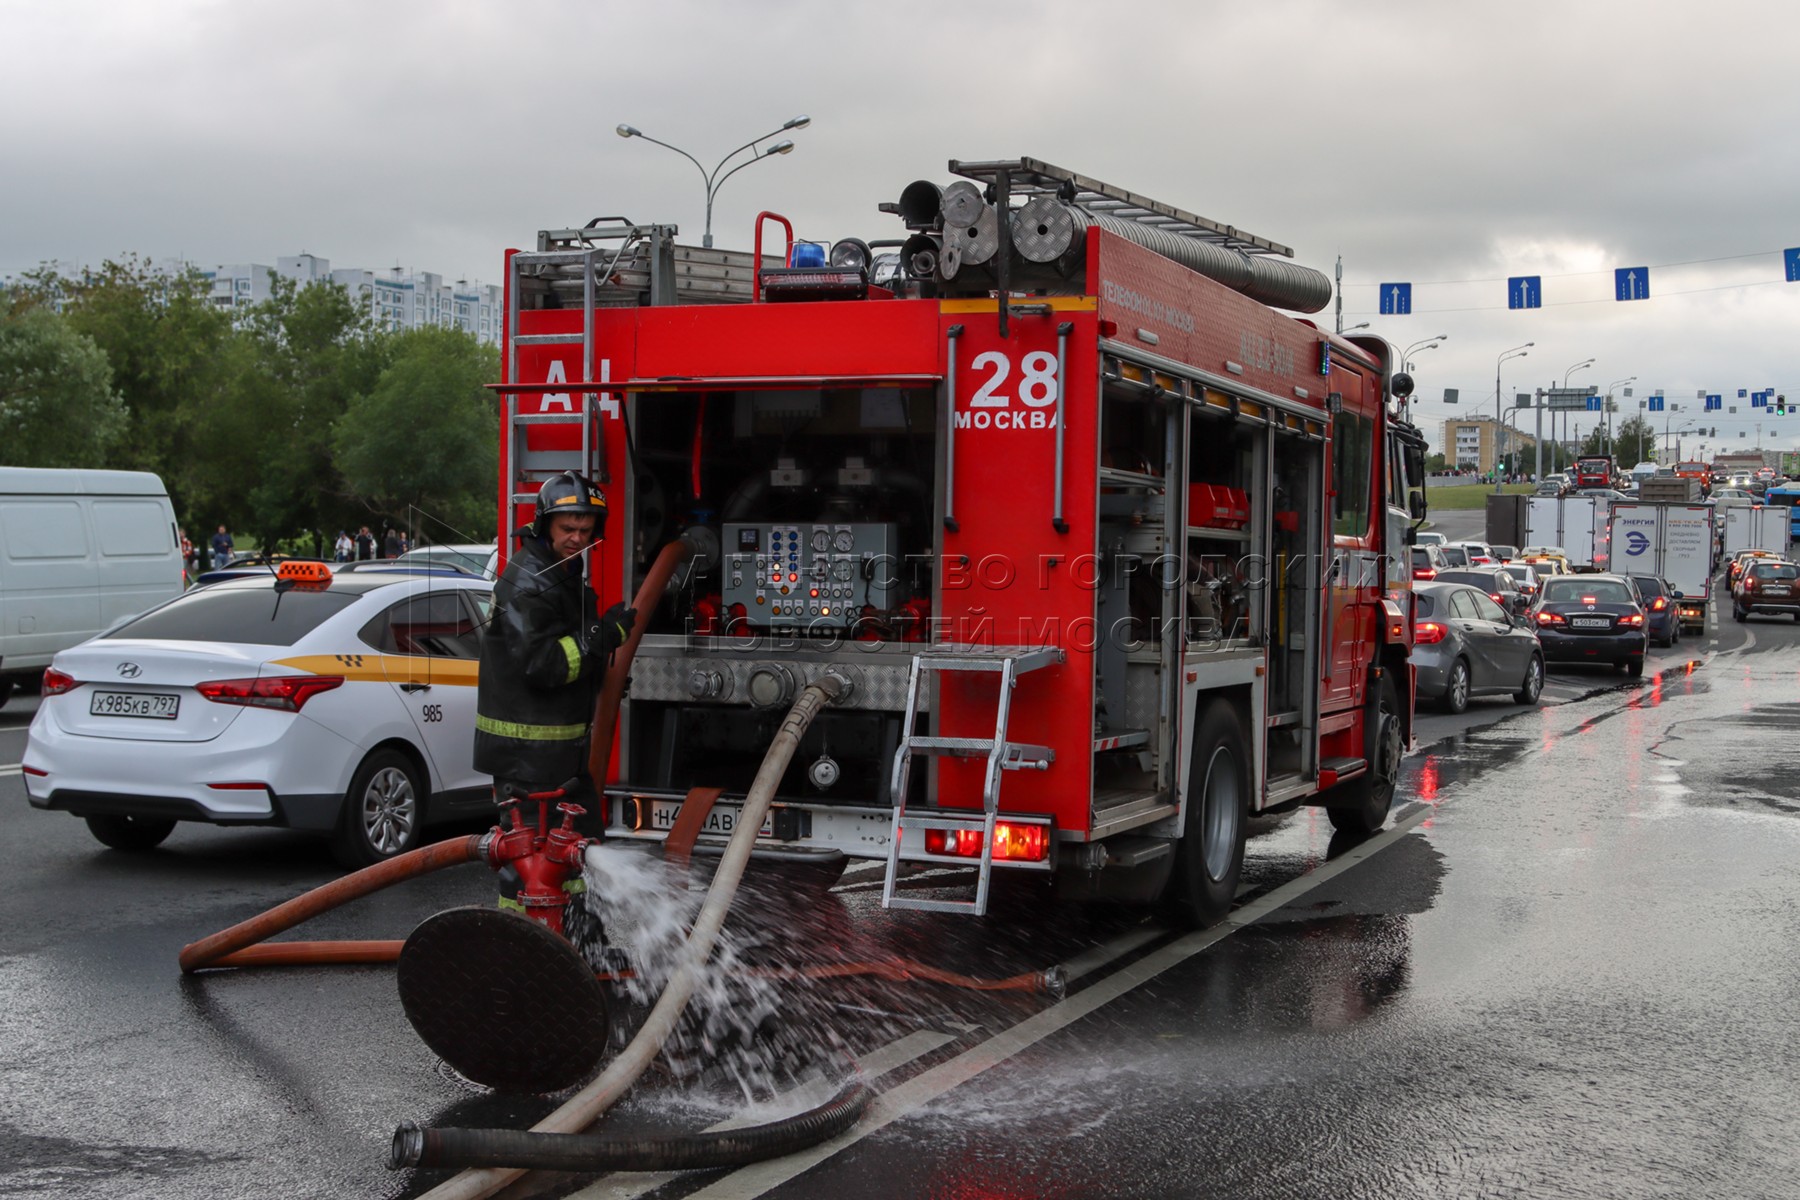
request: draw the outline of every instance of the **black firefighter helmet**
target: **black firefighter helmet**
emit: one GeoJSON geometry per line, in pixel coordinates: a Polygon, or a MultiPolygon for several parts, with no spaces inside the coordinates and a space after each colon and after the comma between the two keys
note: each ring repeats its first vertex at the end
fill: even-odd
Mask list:
{"type": "Polygon", "coordinates": [[[607,505],[604,495],[592,481],[575,472],[562,472],[548,478],[538,492],[532,531],[540,539],[548,539],[550,519],[554,514],[589,515],[595,518],[595,542],[603,537],[607,513],[607,505]]]}

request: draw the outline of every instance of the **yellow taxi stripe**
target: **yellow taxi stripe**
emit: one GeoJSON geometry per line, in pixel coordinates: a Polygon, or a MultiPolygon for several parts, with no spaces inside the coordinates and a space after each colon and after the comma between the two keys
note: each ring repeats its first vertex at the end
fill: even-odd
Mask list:
{"type": "Polygon", "coordinates": [[[423,681],[450,686],[476,686],[479,666],[476,660],[442,658],[412,655],[391,655],[369,652],[327,655],[309,655],[271,661],[270,665],[286,667],[315,674],[341,676],[352,682],[396,682],[423,681]]]}

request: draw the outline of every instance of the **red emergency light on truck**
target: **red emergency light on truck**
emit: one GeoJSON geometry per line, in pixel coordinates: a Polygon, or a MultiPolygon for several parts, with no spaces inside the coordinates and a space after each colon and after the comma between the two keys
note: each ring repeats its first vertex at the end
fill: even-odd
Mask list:
{"type": "Polygon", "coordinates": [[[828,671],[848,683],[848,694],[814,721],[782,782],[758,851],[834,867],[847,856],[885,860],[888,906],[983,912],[994,870],[1051,872],[1064,894],[1166,902],[1193,923],[1215,920],[1231,903],[1250,813],[1315,803],[1341,828],[1371,830],[1385,820],[1413,716],[1408,525],[1423,514],[1423,440],[1389,398],[1410,390],[1381,339],[1336,337],[1270,306],[1316,312],[1331,294],[1324,276],[1289,263],[1286,247],[1036,160],[950,164],[955,184],[913,183],[890,205],[907,234],[886,242],[786,243],[780,255],[761,253],[763,231],[786,221],[763,213],[754,255],[676,245],[673,227],[609,224],[540,233],[537,250],[509,254],[501,492],[502,529],[524,525],[538,480],[573,465],[603,483],[613,517],[590,569],[602,606],[631,596],[665,543],[698,526],[717,536],[717,559],[690,562],[646,621],[604,786],[608,837],[663,838],[687,805],[713,803],[702,833],[725,833],[796,691],[828,671]],[[971,897],[926,900],[897,886],[911,863],[975,867],[971,897]]]}

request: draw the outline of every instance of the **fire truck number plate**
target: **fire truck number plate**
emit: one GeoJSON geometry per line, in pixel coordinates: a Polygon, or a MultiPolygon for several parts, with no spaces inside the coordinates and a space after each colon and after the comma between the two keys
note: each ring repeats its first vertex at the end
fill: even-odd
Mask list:
{"type": "MultiPolygon", "coordinates": [[[[702,835],[729,836],[736,831],[742,807],[731,805],[715,805],[706,818],[701,830],[702,835]]],[[[674,826],[682,806],[681,801],[653,801],[650,806],[651,823],[654,828],[666,832],[674,826]]],[[[758,836],[773,837],[772,813],[766,817],[758,836]]]]}
{"type": "Polygon", "coordinates": [[[178,716],[179,697],[171,694],[128,693],[97,691],[91,697],[90,714],[94,715],[166,719],[174,719],[178,716]]]}

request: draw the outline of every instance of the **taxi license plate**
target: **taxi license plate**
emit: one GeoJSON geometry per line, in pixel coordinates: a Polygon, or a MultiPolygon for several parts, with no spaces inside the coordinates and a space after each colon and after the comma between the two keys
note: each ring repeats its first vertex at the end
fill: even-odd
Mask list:
{"type": "Polygon", "coordinates": [[[1572,617],[1570,623],[1573,628],[1598,629],[1605,629],[1610,627],[1611,623],[1610,618],[1600,617],[1572,617]]]}
{"type": "Polygon", "coordinates": [[[90,715],[161,719],[174,719],[178,716],[179,696],[171,694],[131,693],[97,691],[92,694],[90,702],[90,715]]]}
{"type": "MultiPolygon", "coordinates": [[[[729,836],[737,829],[742,807],[735,805],[715,804],[704,821],[700,832],[704,835],[729,836]]],[[[667,832],[673,827],[682,807],[682,801],[652,801],[650,807],[651,827],[659,831],[667,832]]],[[[758,836],[773,837],[773,812],[766,815],[758,836]]]]}

